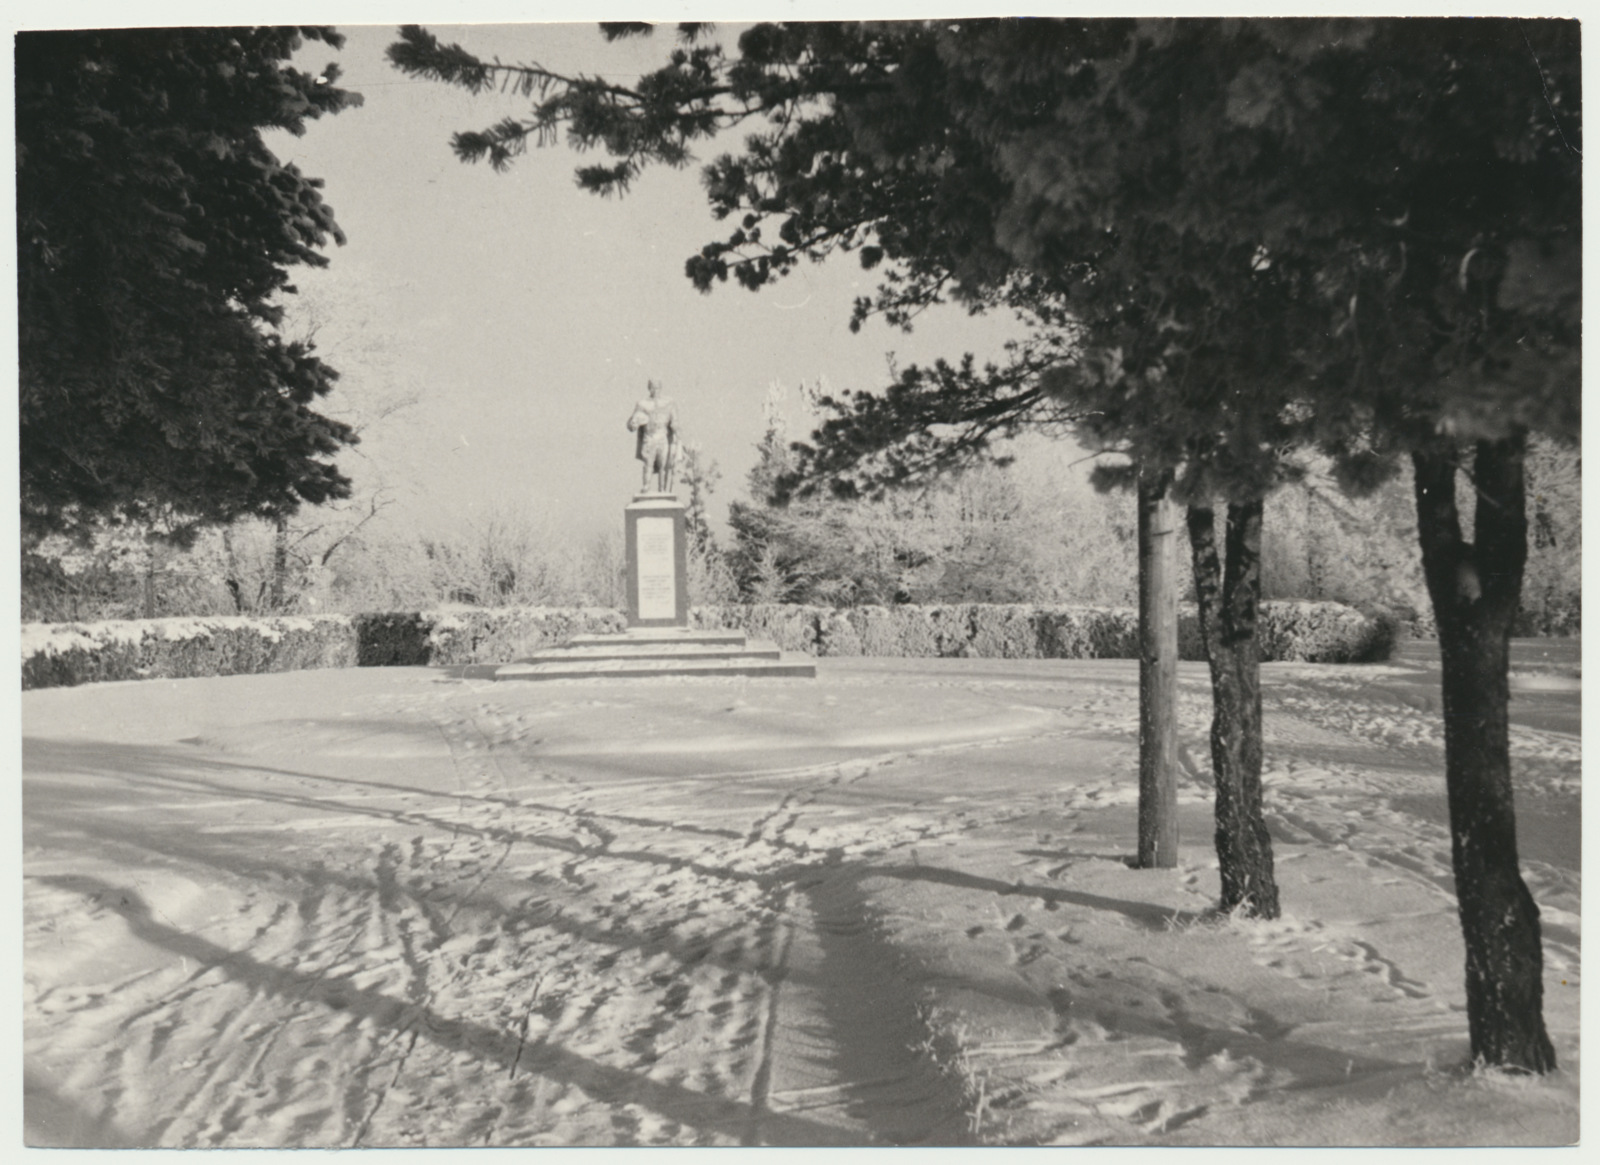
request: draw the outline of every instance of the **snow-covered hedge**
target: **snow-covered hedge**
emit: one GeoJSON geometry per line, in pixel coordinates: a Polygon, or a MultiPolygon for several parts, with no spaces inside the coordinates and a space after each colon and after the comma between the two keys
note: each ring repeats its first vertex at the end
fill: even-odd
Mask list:
{"type": "MultiPolygon", "coordinates": [[[[777,643],[781,648],[824,656],[985,657],[998,658],[1136,658],[1139,626],[1134,609],[1035,605],[930,605],[839,609],[793,605],[763,604],[697,608],[690,613],[695,627],[731,627],[777,643]]],[[[1328,602],[1263,602],[1259,630],[1264,661],[1363,662],[1387,658],[1395,641],[1393,622],[1368,617],[1343,604],[1328,602]]],[[[1179,611],[1180,656],[1188,661],[1205,659],[1196,608],[1190,605],[1179,611]]]]}
{"type": "Polygon", "coordinates": [[[756,637],[775,641],[781,648],[825,656],[850,656],[1056,658],[1127,658],[1137,654],[1137,615],[1132,609],[1025,605],[980,605],[870,606],[843,609],[777,604],[694,608],[690,619],[698,628],[733,627],[756,637]]]}
{"type": "MultiPolygon", "coordinates": [[[[208,617],[74,624],[24,624],[22,631],[22,685],[25,689],[110,680],[212,676],[347,666],[444,666],[504,662],[583,633],[619,632],[626,626],[622,612],[606,608],[453,607],[432,611],[284,618],[208,617]]],[[[1137,614],[1132,609],[1014,604],[833,608],[769,604],[693,608],[690,623],[698,628],[735,628],[789,650],[824,656],[985,657],[998,658],[1136,658],[1137,614]]],[[[1260,630],[1264,661],[1360,662],[1387,658],[1394,640],[1393,623],[1367,617],[1342,604],[1319,602],[1264,602],[1260,630]]],[[[1194,608],[1180,613],[1180,653],[1184,659],[1204,659],[1194,608]]]]}
{"type": "Polygon", "coordinates": [[[1373,617],[1340,603],[1304,601],[1277,601],[1262,603],[1262,619],[1258,631],[1264,660],[1333,663],[1372,662],[1389,658],[1397,638],[1398,622],[1392,617],[1373,617]]]}
{"type": "Polygon", "coordinates": [[[626,627],[623,613],[606,608],[450,608],[433,611],[334,615],[299,618],[199,617],[89,623],[24,624],[22,630],[22,688],[27,689],[114,680],[219,676],[326,667],[452,665],[505,661],[585,632],[616,632],[626,627]]]}
{"type": "MultiPolygon", "coordinates": [[[[420,657],[397,662],[454,665],[507,662],[543,647],[559,645],[574,635],[622,632],[627,626],[623,612],[607,608],[504,607],[500,608],[452,607],[415,616],[422,636],[420,657]]],[[[364,654],[368,636],[363,635],[364,654]]],[[[374,659],[374,663],[386,663],[390,661],[374,659]]]]}
{"type": "Polygon", "coordinates": [[[356,639],[350,616],[331,615],[310,617],[255,618],[224,616],[54,624],[22,625],[22,688],[65,686],[108,680],[230,675],[350,666],[357,662],[356,639]]]}

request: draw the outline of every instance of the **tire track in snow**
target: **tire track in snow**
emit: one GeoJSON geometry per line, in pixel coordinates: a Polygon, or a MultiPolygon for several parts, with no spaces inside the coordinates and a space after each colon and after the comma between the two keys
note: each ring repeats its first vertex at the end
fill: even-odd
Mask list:
{"type": "Polygon", "coordinates": [[[780,1014],[779,1009],[783,981],[787,974],[788,954],[793,938],[793,928],[784,921],[782,913],[787,895],[786,891],[777,895],[773,907],[773,924],[768,932],[767,943],[773,954],[761,971],[761,977],[766,985],[767,999],[763,1013],[758,1062],[751,1086],[749,1123],[740,1144],[751,1146],[762,1144],[763,1121],[770,1113],[771,1085],[780,1014]]]}
{"type": "Polygon", "coordinates": [[[963,1098],[925,1054],[929,1039],[911,990],[894,965],[891,949],[876,936],[856,882],[860,865],[844,867],[839,846],[819,852],[787,835],[827,792],[857,783],[900,757],[891,755],[837,765],[782,797],[773,809],[755,818],[744,845],[815,854],[819,860],[789,870],[768,892],[772,923],[762,936],[769,955],[760,972],[767,991],[758,1062],[750,1091],[751,1119],[742,1144],[773,1143],[764,1136],[765,1121],[774,1113],[812,1112],[838,1126],[847,1143],[962,1143],[963,1098]]]}

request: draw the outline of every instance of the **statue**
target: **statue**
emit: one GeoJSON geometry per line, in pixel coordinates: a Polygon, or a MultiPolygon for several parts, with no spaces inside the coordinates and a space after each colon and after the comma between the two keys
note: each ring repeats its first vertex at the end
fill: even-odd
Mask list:
{"type": "Polygon", "coordinates": [[[660,383],[652,380],[647,383],[647,397],[638,402],[627,423],[628,430],[636,433],[636,458],[642,462],[641,490],[648,488],[650,473],[655,472],[657,480],[657,493],[671,493],[678,443],[674,406],[670,398],[662,397],[660,383]]]}

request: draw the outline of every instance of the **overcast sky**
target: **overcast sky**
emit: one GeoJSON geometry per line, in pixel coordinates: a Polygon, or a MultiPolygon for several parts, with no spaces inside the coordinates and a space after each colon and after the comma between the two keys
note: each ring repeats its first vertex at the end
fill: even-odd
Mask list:
{"type": "MultiPolygon", "coordinates": [[[[847,325],[852,299],[875,285],[850,256],[806,268],[756,294],[729,283],[704,296],[682,274],[686,257],[730,228],[713,220],[699,181],[700,166],[743,136],[702,151],[686,170],[648,169],[624,199],[604,199],[577,189],[572,173],[585,158],[564,145],[531,151],[505,174],[458,161],[449,150],[450,134],[527,112],[527,100],[469,94],[442,84],[405,78],[383,58],[396,25],[342,26],[344,49],[311,43],[298,63],[312,69],[337,59],[344,86],[363,94],[364,106],[310,124],[303,138],[274,133],[271,148],[326,184],[324,193],[348,239],[326,270],[297,273],[304,317],[317,323],[317,346],[344,377],[328,411],[369,414],[387,398],[414,396],[417,403],[369,427],[359,455],[343,460],[360,484],[382,480],[394,488],[408,513],[431,525],[492,504],[544,507],[581,532],[616,524],[640,477],[625,419],[652,377],[676,400],[685,437],[701,443],[723,470],[717,510],[740,493],[762,429],[768,385],[796,386],[822,378],[832,389],[881,387],[891,350],[902,364],[970,351],[998,357],[1012,324],[951,309],[927,315],[911,335],[873,323],[854,336],[847,325]]],[[[606,44],[593,24],[432,26],[431,30],[479,55],[630,79],[658,64],[674,43],[670,34],[606,44]]]]}

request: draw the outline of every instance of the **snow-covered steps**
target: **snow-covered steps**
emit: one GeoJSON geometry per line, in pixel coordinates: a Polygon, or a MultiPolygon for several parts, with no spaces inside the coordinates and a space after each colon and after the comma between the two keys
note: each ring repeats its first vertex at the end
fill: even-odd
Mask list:
{"type": "Polygon", "coordinates": [[[577,636],[560,647],[543,651],[519,662],[546,662],[576,660],[665,658],[682,659],[747,658],[779,659],[781,652],[776,644],[768,642],[749,642],[741,632],[679,632],[672,636],[654,630],[648,634],[633,632],[621,634],[577,636]]]}
{"type": "Polygon", "coordinates": [[[722,659],[700,660],[640,659],[636,660],[598,660],[562,662],[514,663],[496,668],[494,680],[536,680],[586,678],[613,678],[692,675],[815,678],[815,665],[808,661],[772,659],[722,659]]]}
{"type": "Polygon", "coordinates": [[[814,678],[816,665],[806,656],[786,656],[774,643],[749,641],[741,631],[693,631],[669,628],[665,629],[635,629],[621,634],[576,636],[563,646],[538,652],[528,658],[496,668],[495,680],[696,675],[814,678]]]}
{"type": "Polygon", "coordinates": [[[667,627],[663,628],[636,628],[620,633],[596,633],[573,635],[559,650],[614,645],[620,643],[643,645],[704,645],[743,646],[748,642],[746,633],[736,630],[692,630],[667,627]]]}

